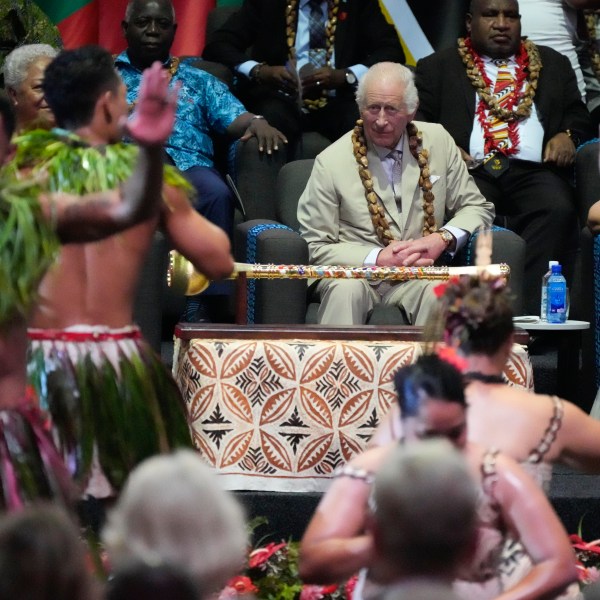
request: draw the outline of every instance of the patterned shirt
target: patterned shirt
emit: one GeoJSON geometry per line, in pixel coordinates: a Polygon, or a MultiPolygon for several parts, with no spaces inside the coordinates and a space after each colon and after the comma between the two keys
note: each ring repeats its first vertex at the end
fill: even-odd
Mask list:
{"type": "MultiPolygon", "coordinates": [[[[182,84],[179,94],[176,118],[173,131],[165,145],[165,149],[179,170],[184,171],[195,166],[203,166],[212,167],[214,154],[213,142],[210,136],[213,132],[222,134],[236,118],[247,111],[238,99],[231,94],[227,86],[218,79],[204,71],[193,66],[188,62],[197,59],[191,58],[182,60],[171,81],[171,86],[178,80],[182,84]]],[[[127,88],[127,100],[131,105],[137,98],[142,72],[131,64],[127,52],[125,51],[116,57],[115,64],[120,73],[127,88]]]]}

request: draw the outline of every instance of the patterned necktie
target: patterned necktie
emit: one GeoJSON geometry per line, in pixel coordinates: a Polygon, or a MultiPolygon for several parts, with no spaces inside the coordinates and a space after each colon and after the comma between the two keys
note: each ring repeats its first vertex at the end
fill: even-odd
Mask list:
{"type": "Polygon", "coordinates": [[[326,22],[323,17],[322,4],[322,0],[310,0],[309,5],[310,9],[309,24],[309,33],[310,37],[309,46],[309,61],[317,68],[325,65],[326,59],[326,22]]]}
{"type": "Polygon", "coordinates": [[[387,156],[389,158],[394,160],[391,170],[391,183],[393,192],[398,210],[399,214],[402,212],[401,197],[400,192],[401,188],[402,158],[403,152],[400,150],[392,150],[387,156]]]}
{"type": "Polygon", "coordinates": [[[399,196],[400,192],[400,188],[402,168],[402,158],[403,152],[400,150],[393,150],[387,155],[394,160],[391,172],[391,181],[394,192],[394,195],[399,196]]]}
{"type": "MultiPolygon", "coordinates": [[[[496,62],[498,69],[497,77],[493,91],[493,95],[497,100],[500,107],[507,108],[515,86],[515,81],[511,71],[508,67],[507,60],[496,62]]],[[[509,143],[509,132],[508,123],[496,117],[490,113],[488,116],[488,121],[491,135],[496,142],[499,149],[508,147],[509,143]]]]}

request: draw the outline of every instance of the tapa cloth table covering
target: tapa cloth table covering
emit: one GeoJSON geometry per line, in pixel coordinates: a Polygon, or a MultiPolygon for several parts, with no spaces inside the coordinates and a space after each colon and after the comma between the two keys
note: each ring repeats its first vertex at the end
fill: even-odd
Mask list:
{"type": "MultiPolygon", "coordinates": [[[[174,373],[187,405],[194,444],[204,457],[220,474],[226,489],[292,492],[323,491],[327,486],[334,470],[363,450],[387,409],[395,400],[392,376],[396,370],[415,361],[422,352],[422,345],[417,342],[390,341],[386,342],[277,339],[175,339],[174,373]]],[[[504,373],[511,384],[533,390],[533,371],[526,348],[516,343],[504,373]]]]}

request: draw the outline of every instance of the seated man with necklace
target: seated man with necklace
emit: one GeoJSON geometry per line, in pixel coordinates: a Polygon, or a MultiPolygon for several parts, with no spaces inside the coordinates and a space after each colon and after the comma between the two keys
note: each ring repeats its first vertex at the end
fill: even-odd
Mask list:
{"type": "MultiPolygon", "coordinates": [[[[298,212],[301,233],[308,243],[311,264],[355,266],[430,266],[446,252],[452,254],[461,248],[475,229],[491,226],[494,216],[493,205],[483,197],[470,176],[450,135],[439,125],[412,121],[419,102],[411,71],[401,64],[385,62],[371,67],[358,86],[357,101],[361,117],[354,128],[318,156],[306,187],[299,201],[298,212]]],[[[320,324],[335,325],[364,324],[376,304],[398,306],[410,324],[425,324],[430,307],[435,303],[434,281],[421,279],[401,282],[325,279],[318,282],[317,289],[322,298],[317,318],[320,324]]]]}
{"type": "Polygon", "coordinates": [[[404,63],[404,56],[398,35],[393,26],[387,23],[377,0],[291,0],[285,3],[278,0],[244,0],[240,8],[221,28],[211,35],[203,52],[204,58],[223,63],[240,75],[236,93],[250,109],[266,116],[270,122],[289,138],[291,151],[302,131],[317,131],[333,142],[353,127],[358,115],[354,99],[357,84],[369,67],[378,62],[388,61],[404,63]],[[251,47],[250,56],[245,52],[251,47]]]}
{"type": "Polygon", "coordinates": [[[571,276],[577,245],[578,230],[573,187],[569,179],[577,145],[592,136],[590,118],[577,87],[575,75],[567,58],[554,50],[522,39],[519,7],[516,0],[472,0],[466,22],[468,37],[459,40],[457,47],[439,51],[419,61],[416,72],[416,82],[421,100],[417,116],[423,120],[442,124],[453,137],[481,192],[496,208],[496,223],[519,234],[526,241],[526,255],[524,288],[525,312],[538,315],[540,308],[540,277],[547,271],[548,260],[559,260],[569,282],[571,276]]]}
{"type": "MultiPolygon", "coordinates": [[[[172,0],[129,0],[122,25],[128,48],[116,57],[115,64],[127,88],[127,102],[134,104],[138,96],[142,71],[155,61],[161,62],[170,74],[172,86],[181,85],[174,129],[165,146],[167,160],[175,165],[195,187],[197,194],[194,205],[197,211],[232,237],[234,210],[234,196],[214,164],[214,148],[211,135],[216,133],[245,142],[255,137],[258,143],[258,152],[265,155],[262,165],[267,169],[278,170],[280,163],[272,155],[283,149],[288,140],[277,130],[270,126],[265,117],[248,112],[238,99],[230,93],[226,85],[215,77],[170,54],[177,27],[172,0]]],[[[201,296],[190,299],[183,319],[187,321],[204,321],[217,320],[216,309],[224,304],[225,297],[231,292],[230,282],[220,282],[211,285],[201,296]]]]}

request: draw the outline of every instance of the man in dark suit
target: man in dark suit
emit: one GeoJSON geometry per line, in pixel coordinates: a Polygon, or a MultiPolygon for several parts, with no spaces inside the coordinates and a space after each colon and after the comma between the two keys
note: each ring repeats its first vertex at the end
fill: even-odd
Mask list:
{"type": "Polygon", "coordinates": [[[496,223],[521,235],[527,244],[525,283],[525,311],[537,315],[540,309],[540,280],[551,259],[560,260],[568,279],[572,272],[578,230],[573,187],[568,179],[577,144],[591,137],[589,114],[581,100],[573,70],[567,58],[553,50],[521,39],[521,23],[517,0],[472,0],[466,21],[468,36],[455,47],[440,51],[419,61],[415,75],[421,103],[416,118],[442,124],[454,138],[480,190],[496,207],[496,223]]]}
{"type": "Polygon", "coordinates": [[[291,141],[297,139],[302,131],[317,130],[332,141],[353,128],[358,115],[354,94],[358,81],[371,65],[381,61],[404,62],[404,56],[395,27],[386,22],[377,0],[244,0],[240,10],[231,16],[225,24],[210,37],[203,53],[204,58],[223,63],[240,74],[237,94],[248,108],[262,114],[291,141]],[[251,47],[250,56],[245,52],[251,47]]]}

